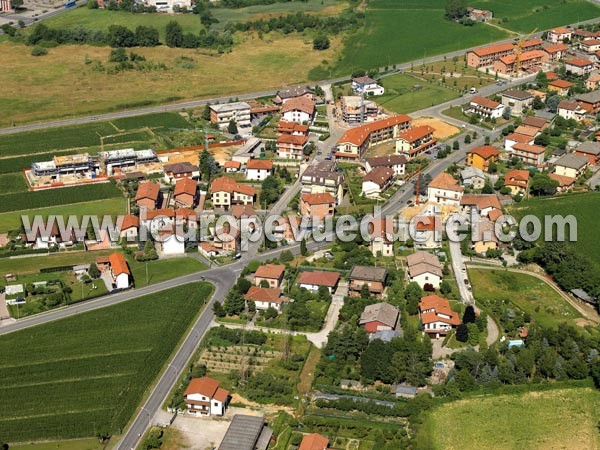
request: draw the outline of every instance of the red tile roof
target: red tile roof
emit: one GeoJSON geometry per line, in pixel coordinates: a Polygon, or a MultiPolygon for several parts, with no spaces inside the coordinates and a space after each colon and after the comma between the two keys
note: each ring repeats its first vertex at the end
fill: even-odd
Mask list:
{"type": "Polygon", "coordinates": [[[363,182],[372,182],[376,184],[381,187],[387,184],[390,179],[394,177],[395,172],[392,168],[384,167],[376,167],[363,177],[363,182]]]}
{"type": "Polygon", "coordinates": [[[239,169],[241,166],[241,162],[237,161],[227,161],[226,163],[225,161],[224,167],[225,169],[232,168],[239,169]]]}
{"type": "Polygon", "coordinates": [[[109,261],[113,274],[117,276],[123,273],[130,275],[130,271],[128,267],[127,262],[124,256],[120,253],[116,253],[109,254],[109,261]]]}
{"type": "Polygon", "coordinates": [[[317,433],[312,434],[304,436],[298,449],[299,450],[323,450],[327,449],[328,445],[328,439],[325,437],[317,433]]]}
{"type": "Polygon", "coordinates": [[[499,150],[494,147],[490,145],[486,145],[482,146],[476,147],[469,151],[467,152],[470,153],[476,154],[478,155],[484,159],[488,159],[492,157],[498,157],[500,154],[499,150]]]}
{"type": "Polygon", "coordinates": [[[295,133],[293,132],[302,133],[306,133],[309,129],[308,125],[303,124],[299,124],[295,122],[289,122],[284,120],[280,120],[277,127],[277,132],[282,133],[295,133]]]}
{"type": "Polygon", "coordinates": [[[296,97],[288,100],[284,103],[281,109],[282,114],[286,112],[297,110],[304,112],[310,115],[313,115],[315,110],[315,102],[307,97],[296,97]]]}
{"type": "Polygon", "coordinates": [[[337,284],[340,278],[340,274],[336,272],[326,271],[304,271],[299,275],[297,282],[299,284],[303,284],[320,286],[333,287],[337,284]]]}
{"type": "Polygon", "coordinates": [[[307,193],[301,195],[301,200],[309,205],[328,204],[335,203],[335,199],[331,193],[316,193],[315,194],[307,193]]]}
{"type": "Polygon", "coordinates": [[[156,201],[158,198],[160,188],[159,184],[150,182],[139,183],[135,198],[137,202],[137,200],[146,199],[150,199],[156,201]]]}
{"type": "Polygon", "coordinates": [[[559,183],[559,187],[566,187],[570,186],[574,184],[576,180],[575,178],[571,177],[564,176],[553,173],[549,173],[549,177],[559,183]]]}
{"type": "Polygon", "coordinates": [[[206,397],[210,398],[214,398],[214,395],[219,387],[220,381],[207,377],[202,377],[200,378],[195,378],[191,379],[189,384],[184,393],[184,397],[193,394],[200,394],[206,397]]]}
{"type": "Polygon", "coordinates": [[[139,226],[139,217],[131,214],[129,214],[124,216],[120,227],[120,230],[126,230],[130,228],[138,228],[139,226]]]}
{"type": "Polygon", "coordinates": [[[513,149],[518,150],[524,152],[535,154],[537,155],[545,152],[545,148],[541,146],[533,145],[519,142],[513,145],[513,149]]]}
{"type": "Polygon", "coordinates": [[[543,43],[542,39],[536,38],[537,39],[532,39],[522,42],[521,47],[523,49],[534,46],[539,46],[543,44],[543,43]]]}
{"type": "Polygon", "coordinates": [[[281,297],[281,290],[278,288],[264,288],[256,286],[251,286],[247,293],[245,294],[244,299],[249,300],[261,302],[281,303],[287,300],[281,297]]]}
{"type": "Polygon", "coordinates": [[[278,279],[282,276],[285,271],[285,265],[266,264],[259,267],[256,271],[254,275],[256,277],[261,278],[278,279]]]}
{"type": "Polygon", "coordinates": [[[189,178],[185,177],[177,180],[176,182],[173,195],[176,197],[182,194],[187,194],[192,196],[196,196],[197,185],[196,181],[189,178]]]}
{"type": "Polygon", "coordinates": [[[514,133],[532,137],[534,137],[538,134],[539,130],[537,128],[524,125],[520,125],[515,129],[514,133]]]}
{"type": "Polygon", "coordinates": [[[526,170],[521,170],[515,169],[506,173],[504,178],[505,182],[505,185],[509,186],[526,187],[528,182],[530,173],[526,170]]]}
{"type": "Polygon", "coordinates": [[[304,135],[299,135],[283,134],[279,136],[277,140],[278,144],[289,144],[293,145],[302,146],[308,141],[308,136],[304,135]]]}
{"type": "Polygon", "coordinates": [[[258,170],[272,170],[273,168],[273,161],[271,160],[267,160],[251,159],[246,163],[246,167],[249,171],[251,169],[258,170]]]}
{"type": "Polygon", "coordinates": [[[555,43],[557,44],[552,44],[544,46],[543,50],[548,53],[556,53],[562,51],[567,51],[569,47],[565,44],[561,43],[555,43]]]}
{"type": "Polygon", "coordinates": [[[498,53],[509,51],[514,49],[514,45],[511,43],[503,43],[501,44],[496,44],[477,48],[472,50],[476,55],[480,56],[485,56],[492,55],[498,53]]]}
{"type": "Polygon", "coordinates": [[[211,193],[223,191],[231,194],[237,192],[247,195],[253,196],[256,192],[255,188],[249,185],[245,185],[241,183],[237,183],[234,179],[227,177],[220,177],[213,180],[211,184],[211,193]]]}
{"type": "Polygon", "coordinates": [[[495,101],[481,96],[474,96],[470,103],[474,103],[482,106],[487,108],[494,109],[501,105],[501,103],[495,101]]]}
{"type": "Polygon", "coordinates": [[[447,173],[443,172],[432,179],[428,187],[439,189],[455,191],[461,192],[465,189],[461,186],[459,186],[455,178],[451,175],[447,173]]]}
{"type": "Polygon", "coordinates": [[[554,72],[550,71],[549,72],[545,72],[547,79],[550,81],[558,79],[558,75],[554,72]]]}
{"type": "Polygon", "coordinates": [[[423,125],[421,126],[417,126],[409,129],[399,134],[398,138],[406,141],[412,143],[429,135],[433,134],[434,130],[431,126],[427,125],[423,125]]]}
{"type": "Polygon", "coordinates": [[[511,133],[505,137],[505,140],[509,140],[517,142],[525,143],[529,143],[533,141],[533,137],[525,135],[516,133],[511,133]]]}
{"type": "Polygon", "coordinates": [[[549,82],[548,85],[551,86],[557,87],[561,89],[567,89],[574,85],[570,82],[569,81],[557,79],[549,82]]]}
{"type": "Polygon", "coordinates": [[[413,119],[406,115],[397,115],[388,118],[375,121],[347,130],[339,140],[337,144],[346,143],[351,143],[358,146],[362,145],[372,132],[395,126],[401,124],[409,122],[413,119]]]}
{"type": "Polygon", "coordinates": [[[578,67],[583,67],[588,66],[593,64],[590,60],[583,58],[573,58],[566,60],[565,64],[572,65],[578,67]]]}
{"type": "MultiPolygon", "coordinates": [[[[520,59],[522,61],[526,61],[536,59],[540,59],[545,57],[545,53],[540,50],[531,50],[533,51],[522,52],[520,59]]],[[[516,62],[517,54],[511,54],[513,55],[508,55],[501,58],[500,59],[503,63],[508,65],[512,64],[516,62]]]]}
{"type": "Polygon", "coordinates": [[[477,208],[481,210],[489,207],[499,209],[501,209],[501,205],[497,196],[493,194],[464,194],[461,199],[460,204],[464,206],[477,206],[477,208]]]}
{"type": "Polygon", "coordinates": [[[555,34],[567,34],[572,33],[572,30],[563,26],[561,27],[557,27],[550,30],[550,32],[554,33],[555,34]]]}

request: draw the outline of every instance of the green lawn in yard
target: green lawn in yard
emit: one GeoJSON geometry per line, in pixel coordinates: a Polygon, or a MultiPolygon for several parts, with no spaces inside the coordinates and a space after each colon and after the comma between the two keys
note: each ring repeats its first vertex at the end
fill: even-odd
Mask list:
{"type": "Polygon", "coordinates": [[[20,211],[10,212],[0,214],[0,232],[5,232],[15,230],[19,230],[21,226],[21,215],[27,215],[32,221],[34,216],[41,214],[45,220],[49,215],[60,215],[64,217],[66,222],[68,216],[73,215],[80,217],[84,215],[96,215],[100,216],[109,215],[113,217],[126,213],[126,198],[111,198],[108,199],[68,205],[20,211]]]}
{"type": "Polygon", "coordinates": [[[574,308],[546,283],[528,274],[505,271],[500,269],[493,270],[470,268],[469,273],[475,299],[485,308],[487,301],[507,300],[521,310],[527,313],[539,324],[546,327],[555,327],[566,321],[573,321],[581,316],[574,308]]]}
{"type": "Polygon", "coordinates": [[[123,430],[144,395],[168,360],[200,310],[211,295],[212,287],[209,283],[195,283],[145,296],[120,304],[16,332],[0,337],[0,376],[3,381],[0,387],[0,425],[3,440],[10,442],[27,442],[35,440],[93,437],[100,431],[116,434],[123,430]]]}
{"type": "Polygon", "coordinates": [[[418,434],[418,439],[422,444],[420,448],[427,448],[435,450],[450,449],[476,450],[485,449],[507,450],[518,449],[562,449],[594,450],[600,447],[600,435],[597,429],[597,424],[600,417],[598,406],[600,402],[600,392],[591,388],[565,388],[544,391],[471,398],[450,403],[445,403],[429,412],[418,434]]]}
{"type": "Polygon", "coordinates": [[[146,278],[146,263],[135,261],[132,257],[128,257],[128,263],[132,273],[136,287],[141,287],[170,279],[207,269],[205,265],[193,257],[188,257],[174,258],[162,260],[150,261],[147,263],[148,273],[148,278],[146,278]]]}
{"type": "Polygon", "coordinates": [[[455,106],[442,111],[443,112],[441,113],[452,118],[463,121],[468,123],[469,119],[468,118],[463,112],[461,107],[459,106],[455,106]]]}
{"type": "Polygon", "coordinates": [[[600,193],[590,192],[591,193],[575,194],[539,199],[531,199],[514,204],[508,208],[509,213],[519,220],[528,213],[534,215],[541,219],[543,225],[545,216],[559,215],[565,217],[569,215],[574,215],[577,221],[577,242],[568,243],[600,266],[600,242],[597,238],[597,228],[600,217],[600,193]]]}
{"type": "Polygon", "coordinates": [[[407,74],[398,74],[383,78],[383,84],[385,87],[385,94],[376,98],[377,103],[385,108],[397,113],[409,113],[415,111],[458,98],[460,96],[458,92],[452,90],[435,84],[431,84],[407,74]]]}
{"type": "Polygon", "coordinates": [[[93,262],[99,256],[106,256],[115,250],[102,250],[97,252],[75,251],[67,251],[56,253],[52,253],[41,256],[36,255],[30,256],[25,256],[17,258],[0,258],[0,274],[4,274],[8,273],[19,274],[38,273],[40,269],[45,268],[58,267],[82,264],[93,262]]]}
{"type": "Polygon", "coordinates": [[[35,443],[19,445],[11,445],[9,448],[19,450],[102,450],[105,446],[99,442],[97,438],[92,438],[90,439],[81,439],[65,441],[59,441],[35,443]]]}

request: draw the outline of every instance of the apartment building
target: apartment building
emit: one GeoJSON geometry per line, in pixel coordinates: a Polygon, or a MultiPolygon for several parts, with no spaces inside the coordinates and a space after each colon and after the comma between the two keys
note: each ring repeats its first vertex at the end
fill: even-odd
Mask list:
{"type": "Polygon", "coordinates": [[[251,126],[251,106],[245,102],[235,102],[231,103],[210,105],[210,119],[211,123],[217,124],[220,129],[226,129],[232,119],[235,122],[238,128],[247,128],[251,126]]]}

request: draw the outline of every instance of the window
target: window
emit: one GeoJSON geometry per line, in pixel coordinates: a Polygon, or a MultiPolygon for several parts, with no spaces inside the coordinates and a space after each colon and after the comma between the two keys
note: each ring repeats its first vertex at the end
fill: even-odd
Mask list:
{"type": "Polygon", "coordinates": [[[218,402],[214,402],[214,406],[217,407],[219,406],[219,403],[218,402]]]}

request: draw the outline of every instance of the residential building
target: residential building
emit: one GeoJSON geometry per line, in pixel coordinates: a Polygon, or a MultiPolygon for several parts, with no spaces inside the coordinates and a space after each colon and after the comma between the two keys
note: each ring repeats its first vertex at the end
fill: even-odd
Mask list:
{"type": "Polygon", "coordinates": [[[279,312],[281,312],[282,305],[288,301],[288,299],[282,296],[281,288],[265,288],[257,286],[251,286],[244,296],[246,302],[250,301],[254,302],[257,310],[265,310],[272,308],[279,312]]]}
{"type": "Polygon", "coordinates": [[[399,134],[396,141],[395,152],[398,154],[404,154],[410,159],[414,157],[418,157],[435,146],[438,141],[433,137],[434,129],[428,125],[419,126],[413,127],[399,134]]]}
{"type": "Polygon", "coordinates": [[[567,96],[570,90],[573,85],[574,84],[565,80],[558,79],[548,82],[548,90],[554,92],[555,92],[559,95],[563,96],[567,96]]]}
{"type": "Polygon", "coordinates": [[[422,214],[414,217],[412,222],[414,225],[413,237],[415,250],[429,250],[441,248],[442,234],[442,225],[441,218],[437,215],[422,214]]]}
{"type": "Polygon", "coordinates": [[[531,127],[524,125],[519,125],[514,131],[515,134],[522,135],[532,138],[535,138],[539,133],[539,129],[535,127],[531,127]]]}
{"type": "Polygon", "coordinates": [[[577,156],[576,154],[568,153],[554,162],[554,168],[553,172],[558,175],[574,178],[578,178],[584,173],[588,166],[589,159],[584,156],[577,156]]]}
{"type": "Polygon", "coordinates": [[[600,73],[598,72],[594,72],[589,75],[589,76],[585,81],[585,88],[591,90],[595,90],[599,88],[600,86],[600,73]]]}
{"type": "Polygon", "coordinates": [[[568,177],[556,174],[557,173],[550,173],[549,176],[552,179],[558,182],[557,192],[560,193],[566,192],[573,188],[576,182],[576,178],[568,177]]]}
{"type": "Polygon", "coordinates": [[[308,136],[309,132],[309,126],[305,124],[301,124],[294,122],[288,122],[284,120],[280,120],[277,127],[277,133],[282,134],[297,135],[301,135],[308,136]]]}
{"type": "Polygon", "coordinates": [[[486,145],[482,146],[476,147],[471,150],[467,151],[466,165],[488,172],[489,167],[490,163],[495,163],[498,161],[500,153],[496,148],[490,145],[486,145]]]}
{"type": "Polygon", "coordinates": [[[282,284],[285,271],[285,265],[266,264],[259,267],[254,274],[254,280],[256,286],[260,286],[262,281],[266,281],[269,288],[279,288],[282,284]]]}
{"type": "Polygon", "coordinates": [[[393,170],[396,177],[404,176],[407,162],[408,162],[407,158],[403,155],[396,155],[392,155],[377,157],[369,158],[365,159],[365,169],[369,174],[373,169],[382,167],[385,168],[389,168],[393,170]]]}
{"type": "Polygon", "coordinates": [[[358,95],[366,94],[364,95],[368,96],[376,96],[383,95],[385,91],[383,87],[379,85],[377,81],[367,76],[355,78],[352,79],[352,91],[358,95]]]}
{"type": "Polygon", "coordinates": [[[314,91],[306,86],[300,86],[284,90],[278,91],[273,101],[273,103],[277,105],[281,105],[292,99],[303,97],[312,101],[315,101],[314,91]]]}
{"type": "Polygon", "coordinates": [[[418,251],[407,256],[407,267],[409,282],[417,282],[424,289],[427,284],[435,288],[439,288],[443,276],[442,271],[442,266],[437,256],[424,251],[418,251]]]}
{"type": "Polygon", "coordinates": [[[600,162],[600,143],[596,142],[589,141],[585,141],[575,148],[574,154],[578,156],[582,156],[588,158],[588,163],[594,165],[600,162]]]}
{"type": "Polygon", "coordinates": [[[232,205],[237,204],[253,205],[256,198],[256,192],[255,188],[249,185],[238,183],[233,179],[228,177],[220,177],[213,180],[210,187],[211,197],[211,201],[214,208],[220,208],[229,209],[232,205]]]}
{"type": "Polygon", "coordinates": [[[302,160],[304,157],[304,150],[308,143],[308,135],[282,134],[277,138],[277,150],[279,158],[302,160]]]}
{"type": "Polygon", "coordinates": [[[192,208],[195,206],[197,197],[197,185],[196,181],[190,178],[182,178],[177,180],[175,186],[173,194],[173,200],[175,205],[179,207],[188,208],[192,208]]]}
{"type": "Polygon", "coordinates": [[[463,185],[467,187],[471,187],[474,189],[482,189],[485,185],[486,177],[485,172],[477,168],[470,166],[462,170],[461,170],[460,174],[463,185]]]}
{"type": "Polygon", "coordinates": [[[595,53],[600,50],[600,39],[594,38],[590,39],[586,39],[580,42],[579,44],[579,48],[583,51],[589,54],[591,54],[595,53]]]}
{"type": "Polygon", "coordinates": [[[236,414],[233,418],[218,449],[219,450],[267,450],[273,434],[273,430],[265,425],[265,420],[263,416],[256,416],[236,414]]]}
{"type": "Polygon", "coordinates": [[[368,286],[371,295],[378,295],[382,294],[385,288],[385,282],[387,278],[387,270],[383,267],[359,266],[357,265],[352,267],[349,277],[349,291],[351,295],[360,295],[363,285],[368,286]]]}
{"type": "Polygon", "coordinates": [[[591,39],[595,38],[599,36],[598,32],[592,32],[587,30],[581,29],[576,29],[573,33],[572,38],[580,40],[591,39]]]}
{"type": "Polygon", "coordinates": [[[439,338],[446,335],[452,329],[460,324],[460,320],[457,313],[452,310],[448,300],[434,294],[422,298],[419,304],[419,314],[424,331],[432,338],[439,338]]]}
{"type": "Polygon", "coordinates": [[[281,109],[282,119],[288,122],[293,122],[301,124],[311,124],[314,118],[316,109],[314,101],[305,97],[298,97],[287,100],[283,105],[281,109]]]}
{"type": "Polygon", "coordinates": [[[394,243],[393,239],[394,229],[394,224],[392,219],[380,219],[372,218],[369,227],[370,250],[374,257],[380,256],[389,257],[394,256],[394,243]]]}
{"type": "Polygon", "coordinates": [[[246,165],[246,179],[258,181],[263,180],[269,176],[273,174],[273,160],[265,160],[253,159],[248,161],[246,165]]]}
{"type": "Polygon", "coordinates": [[[495,61],[514,52],[514,44],[510,43],[504,43],[500,44],[495,44],[474,49],[467,52],[467,63],[469,67],[480,68],[491,67],[495,61]]]}
{"type": "Polygon", "coordinates": [[[223,166],[226,173],[236,173],[240,171],[242,163],[238,161],[229,160],[231,161],[226,161],[223,166]]]}
{"type": "Polygon", "coordinates": [[[558,27],[548,31],[547,36],[547,40],[553,43],[561,43],[566,40],[570,40],[572,38],[573,32],[570,28],[562,27],[558,27]]]}
{"type": "MultiPolygon", "coordinates": [[[[528,72],[532,73],[539,70],[547,57],[547,54],[541,50],[533,50],[529,51],[525,51],[521,53],[520,62],[520,70],[523,72],[528,72]]],[[[505,56],[495,61],[493,65],[493,71],[503,74],[514,74],[517,70],[517,54],[510,54],[512,55],[505,56]]]]}
{"type": "Polygon", "coordinates": [[[116,253],[116,252],[109,255],[108,259],[110,270],[110,272],[113,284],[113,289],[126,289],[130,287],[130,279],[131,273],[126,260],[122,253],[116,253]]]}
{"type": "Polygon", "coordinates": [[[375,120],[377,119],[379,111],[378,105],[373,101],[364,99],[358,96],[343,96],[340,103],[340,107],[342,115],[342,120],[349,125],[356,125],[375,120]]]}
{"type": "Polygon", "coordinates": [[[501,204],[496,194],[464,194],[461,200],[461,212],[470,216],[475,214],[481,218],[487,218],[491,220],[494,220],[502,214],[501,204]]]}
{"type": "Polygon", "coordinates": [[[399,134],[409,128],[412,119],[406,115],[396,115],[388,118],[379,120],[349,129],[342,136],[337,143],[337,150],[335,153],[336,158],[355,160],[361,157],[369,147],[397,138],[399,134]]]}
{"type": "Polygon", "coordinates": [[[526,144],[518,142],[512,146],[512,150],[511,157],[515,157],[522,161],[526,165],[538,168],[540,168],[544,166],[545,153],[546,149],[542,146],[526,144]]]}
{"type": "Polygon", "coordinates": [[[591,60],[583,58],[573,58],[565,60],[565,67],[568,72],[579,75],[584,75],[591,72],[594,68],[594,64],[591,60]]]}
{"type": "Polygon", "coordinates": [[[513,147],[516,143],[520,143],[534,145],[534,137],[528,135],[516,133],[512,133],[504,137],[504,149],[507,151],[512,152],[513,147]]]}
{"type": "Polygon", "coordinates": [[[381,302],[381,303],[372,304],[365,307],[359,319],[359,325],[364,327],[367,333],[374,333],[378,331],[391,330],[395,330],[397,326],[400,316],[400,311],[394,306],[388,303],[381,302]]]}
{"type": "Polygon", "coordinates": [[[247,102],[234,102],[232,103],[210,105],[210,119],[211,123],[217,124],[220,129],[227,129],[228,125],[233,120],[236,124],[238,128],[246,128],[251,127],[251,117],[250,113],[251,107],[247,102]]]}
{"type": "Polygon", "coordinates": [[[119,232],[119,237],[126,242],[135,242],[138,236],[140,221],[138,216],[130,214],[126,214],[123,218],[118,228],[119,232]]]}
{"type": "Polygon", "coordinates": [[[159,236],[155,243],[156,252],[161,256],[185,255],[185,236],[174,227],[170,227],[170,229],[163,229],[158,232],[159,236]]]}
{"type": "Polygon", "coordinates": [[[473,97],[469,104],[468,112],[482,117],[489,118],[494,118],[498,119],[502,116],[504,109],[502,104],[493,100],[478,95],[473,97]]]}
{"type": "Polygon", "coordinates": [[[593,115],[597,115],[600,111],[600,90],[596,90],[591,92],[583,94],[579,94],[574,98],[580,106],[589,114],[593,115]]]}
{"type": "Polygon", "coordinates": [[[152,210],[156,208],[159,200],[160,192],[160,185],[156,183],[152,182],[145,182],[139,184],[136,194],[135,201],[139,209],[144,208],[148,210],[152,210]]]}
{"type": "Polygon", "coordinates": [[[511,89],[506,91],[501,94],[502,105],[510,108],[511,114],[519,116],[523,114],[524,110],[530,108],[534,100],[534,96],[528,92],[520,90],[515,89],[511,89]]]}
{"type": "Polygon", "coordinates": [[[333,195],[336,200],[336,206],[342,202],[344,190],[343,191],[344,176],[343,172],[339,171],[335,161],[321,161],[310,165],[305,169],[300,178],[302,185],[301,193],[322,193],[327,192],[333,195]]]}
{"type": "Polygon", "coordinates": [[[528,170],[522,170],[514,169],[509,171],[505,174],[504,181],[504,186],[508,187],[511,191],[511,195],[525,195],[527,191],[530,173],[528,170]]]}
{"type": "Polygon", "coordinates": [[[309,217],[314,221],[320,222],[325,221],[326,218],[334,216],[336,201],[334,196],[327,192],[322,193],[315,193],[317,194],[307,193],[301,194],[300,198],[299,207],[301,215],[309,217]]]}
{"type": "Polygon", "coordinates": [[[361,194],[368,198],[377,198],[393,183],[395,174],[392,168],[379,167],[372,170],[363,177],[361,194]]]}
{"type": "Polygon", "coordinates": [[[538,50],[542,49],[544,42],[541,40],[543,39],[535,38],[534,39],[530,39],[522,42],[521,47],[522,51],[527,51],[538,50]]]}
{"type": "Polygon", "coordinates": [[[542,49],[546,54],[546,62],[555,62],[560,60],[566,55],[569,48],[566,44],[560,43],[552,44],[543,46],[542,49]]]}
{"type": "Polygon", "coordinates": [[[488,250],[497,250],[499,245],[499,240],[495,232],[495,223],[486,219],[481,221],[473,227],[473,234],[471,246],[477,255],[485,255],[488,250]]]}
{"type": "Polygon", "coordinates": [[[183,162],[181,162],[166,164],[164,164],[163,168],[165,181],[170,184],[174,182],[179,179],[185,178],[200,179],[200,170],[198,166],[186,161],[183,162]]]}
{"type": "Polygon", "coordinates": [[[579,122],[584,119],[587,112],[578,102],[569,100],[563,100],[559,102],[557,108],[557,112],[559,116],[564,118],[568,120],[573,119],[579,122]]]}
{"type": "Polygon", "coordinates": [[[536,128],[540,132],[547,128],[549,125],[549,123],[547,119],[540,117],[532,116],[528,116],[523,119],[522,124],[529,127],[536,128]]]}
{"type": "Polygon", "coordinates": [[[154,163],[159,162],[156,153],[152,150],[148,149],[142,150],[136,150],[132,148],[122,149],[99,152],[99,167],[108,174],[111,175],[115,172],[115,169],[120,169],[150,163],[154,163]]]}
{"type": "Polygon", "coordinates": [[[272,230],[275,241],[280,242],[284,241],[287,243],[300,241],[303,232],[307,231],[309,224],[304,227],[299,216],[290,216],[288,215],[277,219],[273,225],[273,229],[272,230]]]}
{"type": "Polygon", "coordinates": [[[470,7],[467,7],[467,15],[469,19],[478,22],[490,22],[493,17],[493,12],[488,10],[479,9],[470,7]]]}
{"type": "Polygon", "coordinates": [[[188,386],[184,392],[184,396],[187,412],[189,415],[212,416],[223,416],[225,412],[229,397],[229,391],[220,387],[220,381],[207,377],[191,378],[188,386]]]}
{"type": "Polygon", "coordinates": [[[233,227],[229,223],[225,223],[222,228],[215,228],[213,235],[213,245],[219,253],[228,254],[236,253],[239,251],[241,243],[241,233],[239,228],[233,227]]]}
{"type": "Polygon", "coordinates": [[[442,205],[459,206],[464,189],[463,187],[459,185],[454,177],[448,173],[442,172],[432,179],[428,186],[427,193],[430,202],[438,203],[442,205]]]}
{"type": "Polygon", "coordinates": [[[340,277],[339,272],[327,271],[322,271],[317,270],[313,271],[302,271],[296,281],[300,288],[304,288],[316,294],[321,286],[326,287],[331,295],[335,292],[339,283],[340,277]]]}
{"type": "Polygon", "coordinates": [[[327,450],[328,446],[328,438],[317,433],[313,433],[308,435],[304,435],[300,444],[298,450],[327,450]]]}

